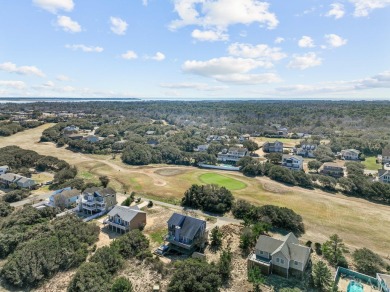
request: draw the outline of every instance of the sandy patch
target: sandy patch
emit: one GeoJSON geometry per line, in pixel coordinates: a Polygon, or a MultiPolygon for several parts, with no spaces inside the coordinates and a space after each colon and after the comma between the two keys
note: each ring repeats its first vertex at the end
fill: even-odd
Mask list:
{"type": "Polygon", "coordinates": [[[174,176],[182,174],[186,172],[185,170],[176,168],[167,168],[165,169],[159,169],[154,172],[155,173],[159,175],[166,176],[174,176]]]}
{"type": "Polygon", "coordinates": [[[289,189],[280,184],[273,183],[269,182],[267,182],[263,184],[263,188],[267,191],[274,193],[278,193],[281,194],[291,192],[289,189]]]}

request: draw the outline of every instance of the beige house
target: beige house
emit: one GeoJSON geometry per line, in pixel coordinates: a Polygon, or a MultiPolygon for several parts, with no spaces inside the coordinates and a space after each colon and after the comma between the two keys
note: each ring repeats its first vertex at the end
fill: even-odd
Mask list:
{"type": "Polygon", "coordinates": [[[129,231],[134,229],[143,228],[146,224],[146,213],[142,211],[136,206],[132,207],[122,206],[115,206],[108,214],[108,219],[103,223],[108,224],[110,229],[120,233],[125,233],[129,231]]]}
{"type": "Polygon", "coordinates": [[[341,166],[335,163],[327,162],[322,165],[320,169],[320,174],[327,175],[335,177],[343,177],[344,175],[344,168],[341,166]]]}
{"type": "Polygon", "coordinates": [[[262,273],[268,275],[274,273],[288,278],[291,275],[303,275],[306,269],[311,263],[311,250],[309,247],[299,244],[298,240],[293,233],[290,233],[279,239],[274,238],[264,235],[260,235],[256,244],[254,253],[250,254],[247,262],[249,270],[252,266],[257,266],[261,269],[262,273]]]}

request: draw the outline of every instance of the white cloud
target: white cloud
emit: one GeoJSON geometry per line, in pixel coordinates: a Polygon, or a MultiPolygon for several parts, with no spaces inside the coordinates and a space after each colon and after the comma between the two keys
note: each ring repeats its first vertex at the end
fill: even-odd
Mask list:
{"type": "Polygon", "coordinates": [[[208,76],[229,74],[242,73],[246,73],[254,69],[261,67],[269,67],[269,64],[264,62],[251,59],[240,58],[226,57],[219,58],[215,58],[205,61],[201,61],[191,60],[185,61],[182,67],[184,72],[191,73],[203,76],[208,76]]]}
{"type": "Polygon", "coordinates": [[[194,29],[191,35],[194,39],[201,41],[208,41],[212,42],[217,41],[226,41],[230,38],[229,37],[227,34],[220,31],[209,30],[205,30],[201,31],[202,30],[194,29]]]}
{"type": "Polygon", "coordinates": [[[171,22],[169,26],[172,31],[185,26],[192,25],[199,26],[207,30],[210,30],[218,32],[226,32],[229,26],[237,24],[244,24],[248,25],[254,23],[259,23],[260,25],[264,25],[269,29],[274,29],[278,24],[277,16],[269,11],[269,3],[256,0],[178,0],[174,0],[174,9],[180,18],[171,22]]]}
{"type": "Polygon", "coordinates": [[[26,84],[22,81],[18,81],[4,80],[0,80],[0,86],[3,87],[19,89],[22,89],[26,87],[26,84]]]}
{"type": "Polygon", "coordinates": [[[308,68],[318,66],[322,64],[322,59],[317,56],[314,52],[310,52],[302,55],[293,55],[292,59],[287,66],[288,68],[297,69],[303,70],[308,68]]]}
{"type": "Polygon", "coordinates": [[[5,72],[15,73],[23,75],[35,75],[40,77],[44,77],[45,75],[41,70],[34,66],[23,66],[17,67],[16,64],[15,64],[11,62],[7,62],[0,64],[0,70],[7,71],[5,72]]]}
{"type": "Polygon", "coordinates": [[[64,31],[74,33],[81,32],[81,27],[78,22],[72,20],[70,17],[66,16],[58,16],[57,19],[57,25],[61,27],[64,31]]]}
{"type": "Polygon", "coordinates": [[[144,58],[153,60],[158,61],[162,61],[166,58],[164,54],[160,52],[158,52],[153,56],[147,56],[144,58]]]}
{"type": "Polygon", "coordinates": [[[130,50],[120,56],[124,59],[130,60],[133,59],[137,59],[138,57],[138,55],[133,51],[130,50]]]}
{"type": "Polygon", "coordinates": [[[298,42],[298,46],[304,48],[310,48],[315,47],[314,42],[312,38],[308,36],[302,36],[302,37],[298,42]]]}
{"type": "Polygon", "coordinates": [[[330,47],[334,48],[342,46],[346,44],[347,43],[347,39],[343,39],[343,38],[335,34],[326,34],[325,37],[326,41],[330,47]]]}
{"type": "Polygon", "coordinates": [[[111,26],[110,28],[112,32],[118,35],[124,35],[126,32],[128,26],[127,22],[118,17],[110,17],[111,26]]]}
{"type": "Polygon", "coordinates": [[[232,43],[228,48],[229,54],[238,57],[248,58],[269,61],[278,61],[288,56],[280,50],[282,49],[276,47],[272,48],[265,44],[261,44],[255,45],[239,43],[232,43]]]}
{"type": "Polygon", "coordinates": [[[339,3],[333,3],[329,6],[331,6],[331,9],[327,12],[325,16],[330,17],[334,17],[335,19],[339,19],[343,17],[345,13],[344,6],[343,4],[339,3]]]}
{"type": "Polygon", "coordinates": [[[369,13],[376,9],[384,8],[388,6],[390,6],[390,0],[348,0],[355,5],[354,13],[353,13],[355,17],[364,17],[369,15],[369,13]]]}
{"type": "Polygon", "coordinates": [[[241,74],[237,73],[239,74],[218,75],[214,77],[217,81],[224,82],[232,84],[241,85],[247,85],[266,84],[280,82],[282,81],[280,77],[273,73],[255,74],[241,74]]]}
{"type": "Polygon", "coordinates": [[[46,87],[54,87],[55,85],[55,83],[51,81],[48,81],[46,82],[41,86],[46,87]]]}
{"type": "Polygon", "coordinates": [[[280,78],[276,75],[272,73],[258,74],[246,74],[249,72],[257,68],[268,68],[273,65],[262,60],[258,60],[246,58],[222,57],[220,58],[216,58],[205,61],[188,60],[183,64],[182,68],[184,72],[211,78],[217,81],[235,84],[258,84],[276,82],[280,81],[280,78]]]}
{"type": "Polygon", "coordinates": [[[286,40],[282,37],[277,37],[274,42],[277,44],[279,44],[285,41],[286,40]]]}
{"type": "Polygon", "coordinates": [[[56,78],[57,80],[62,81],[69,81],[70,79],[68,76],[64,75],[58,75],[56,78]]]}
{"type": "Polygon", "coordinates": [[[310,85],[306,84],[299,84],[287,86],[276,88],[276,92],[278,93],[290,95],[313,94],[335,93],[354,92],[362,90],[366,90],[378,88],[390,88],[390,71],[386,71],[379,74],[366,78],[356,80],[348,81],[328,82],[310,85]]]}
{"type": "Polygon", "coordinates": [[[183,82],[185,83],[164,83],[160,84],[160,87],[172,89],[193,89],[201,91],[218,91],[223,90],[229,88],[226,86],[213,86],[203,83],[187,83],[183,82]]]}
{"type": "Polygon", "coordinates": [[[33,3],[38,6],[52,13],[55,13],[60,10],[63,10],[68,12],[73,10],[74,6],[74,4],[73,0],[33,0],[33,3]]]}
{"type": "Polygon", "coordinates": [[[103,52],[104,49],[101,47],[95,46],[97,47],[91,46],[87,46],[82,44],[78,44],[70,45],[68,44],[64,47],[75,51],[78,50],[80,50],[84,52],[95,52],[99,53],[103,52]]]}
{"type": "Polygon", "coordinates": [[[142,0],[142,4],[145,6],[149,5],[148,4],[148,0],[142,0]]]}

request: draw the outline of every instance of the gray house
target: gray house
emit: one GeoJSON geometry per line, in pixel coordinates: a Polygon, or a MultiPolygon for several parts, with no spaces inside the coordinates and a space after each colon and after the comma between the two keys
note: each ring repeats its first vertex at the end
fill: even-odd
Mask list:
{"type": "Polygon", "coordinates": [[[248,258],[248,270],[254,266],[258,266],[264,275],[268,275],[274,273],[287,277],[291,275],[303,275],[306,269],[311,263],[311,249],[305,245],[300,245],[298,240],[292,232],[279,239],[274,238],[264,235],[260,235],[256,244],[254,253],[250,254],[248,258]]]}
{"type": "Polygon", "coordinates": [[[181,252],[190,253],[194,251],[195,249],[204,247],[205,243],[207,242],[208,234],[206,230],[206,221],[202,220],[192,217],[174,213],[168,221],[168,233],[164,239],[170,243],[170,248],[181,252]]]}
{"type": "Polygon", "coordinates": [[[138,206],[131,207],[121,206],[115,206],[108,214],[108,219],[103,223],[108,224],[110,229],[120,233],[125,233],[129,231],[134,229],[143,228],[146,224],[146,213],[140,210],[139,210],[138,206]]]}
{"type": "Polygon", "coordinates": [[[22,188],[30,188],[38,184],[33,180],[29,178],[17,174],[11,173],[0,174],[0,184],[1,182],[4,186],[8,187],[12,184],[15,184],[17,187],[22,188]]]}
{"type": "Polygon", "coordinates": [[[278,141],[274,141],[276,142],[265,142],[263,145],[263,151],[269,153],[277,152],[278,153],[282,153],[283,151],[283,143],[278,141]]]}
{"type": "Polygon", "coordinates": [[[378,170],[378,177],[379,181],[383,182],[384,183],[390,183],[390,170],[389,170],[382,169],[378,170]]]}
{"type": "Polygon", "coordinates": [[[79,211],[82,212],[91,214],[98,213],[102,213],[110,211],[117,203],[116,198],[116,192],[111,188],[105,188],[91,187],[93,188],[88,188],[84,190],[84,191],[79,198],[78,203],[79,201],[79,211]]]}

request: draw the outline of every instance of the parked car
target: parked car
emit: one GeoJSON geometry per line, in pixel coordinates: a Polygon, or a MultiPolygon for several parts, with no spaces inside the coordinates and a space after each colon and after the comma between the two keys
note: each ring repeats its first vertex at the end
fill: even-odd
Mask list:
{"type": "Polygon", "coordinates": [[[159,255],[163,255],[167,253],[169,249],[169,246],[165,245],[161,245],[155,250],[155,254],[159,255]]]}

